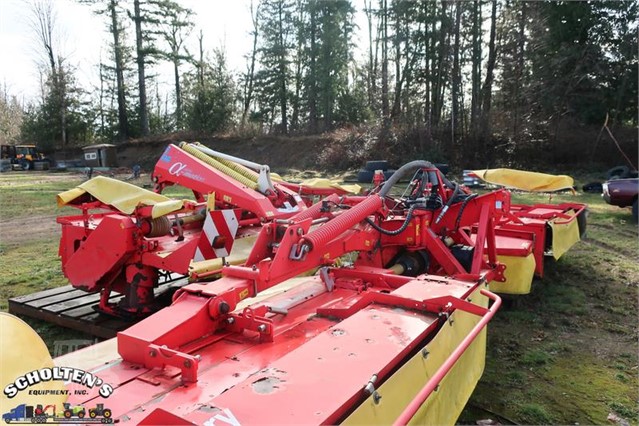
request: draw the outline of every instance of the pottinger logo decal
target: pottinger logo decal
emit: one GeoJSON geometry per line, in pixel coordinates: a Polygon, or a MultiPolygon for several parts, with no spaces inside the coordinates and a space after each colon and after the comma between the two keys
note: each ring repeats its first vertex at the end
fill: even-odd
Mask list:
{"type": "MultiPolygon", "coordinates": [[[[91,389],[98,387],[98,394],[104,398],[108,398],[113,392],[113,387],[95,375],[80,369],[68,367],[54,367],[50,368],[44,368],[27,373],[17,378],[11,383],[4,388],[4,394],[9,398],[13,398],[20,392],[40,383],[55,380],[63,381],[78,384],[91,389]]],[[[69,390],[29,390],[30,394],[54,395],[69,394],[69,390]]]]}
{"type": "Polygon", "coordinates": [[[178,177],[183,177],[181,176],[201,182],[205,179],[200,175],[194,172],[189,168],[188,168],[187,164],[180,162],[175,162],[168,168],[168,172],[172,175],[178,177]]]}
{"type": "Polygon", "coordinates": [[[176,162],[170,166],[168,170],[170,174],[177,176],[180,176],[186,168],[187,166],[184,164],[180,162],[176,162]]]}

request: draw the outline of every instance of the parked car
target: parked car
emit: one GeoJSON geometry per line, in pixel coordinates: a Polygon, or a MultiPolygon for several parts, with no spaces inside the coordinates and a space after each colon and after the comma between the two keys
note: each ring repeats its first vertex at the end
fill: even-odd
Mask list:
{"type": "Polygon", "coordinates": [[[638,219],[638,205],[639,183],[639,178],[634,178],[630,179],[623,179],[611,180],[604,183],[602,196],[607,203],[621,207],[632,207],[632,213],[635,223],[638,219]]]}
{"type": "Polygon", "coordinates": [[[463,185],[469,188],[481,188],[485,187],[484,181],[479,178],[472,170],[463,170],[463,185]]]}

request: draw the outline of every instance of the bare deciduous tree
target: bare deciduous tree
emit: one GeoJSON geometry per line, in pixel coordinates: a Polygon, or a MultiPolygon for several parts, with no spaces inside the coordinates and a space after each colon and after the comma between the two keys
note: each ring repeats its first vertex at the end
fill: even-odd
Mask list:
{"type": "Polygon", "coordinates": [[[56,13],[53,0],[33,0],[29,6],[29,25],[39,46],[46,59],[48,71],[47,73],[51,83],[50,90],[58,97],[61,132],[62,146],[65,146],[67,142],[67,101],[66,84],[62,66],[64,59],[60,52],[55,52],[59,46],[54,45],[59,42],[56,26],[56,13]]]}
{"type": "Polygon", "coordinates": [[[256,8],[251,0],[250,6],[250,10],[253,27],[251,34],[253,35],[253,45],[244,85],[244,102],[241,123],[242,127],[245,125],[253,96],[253,90],[255,74],[255,70],[257,51],[257,46],[259,31],[259,1],[256,8]]]}

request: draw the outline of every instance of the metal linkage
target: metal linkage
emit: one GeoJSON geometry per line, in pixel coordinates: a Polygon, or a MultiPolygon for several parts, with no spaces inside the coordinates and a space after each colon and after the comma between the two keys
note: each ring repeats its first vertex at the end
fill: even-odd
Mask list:
{"type": "Polygon", "coordinates": [[[163,368],[168,365],[181,369],[182,379],[185,382],[197,382],[198,378],[198,367],[200,359],[199,355],[192,356],[169,348],[165,345],[159,346],[155,344],[148,344],[145,360],[145,366],[152,368],[163,368]]]}
{"type": "Polygon", "coordinates": [[[266,306],[259,306],[261,307],[251,309],[247,307],[240,314],[230,314],[226,319],[226,330],[241,333],[245,330],[253,331],[259,334],[262,341],[271,342],[273,341],[273,325],[271,320],[264,316],[271,310],[266,306]]]}

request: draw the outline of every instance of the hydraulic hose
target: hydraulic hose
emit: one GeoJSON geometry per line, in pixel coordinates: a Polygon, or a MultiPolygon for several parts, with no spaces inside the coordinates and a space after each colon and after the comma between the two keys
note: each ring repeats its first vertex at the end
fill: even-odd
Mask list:
{"type": "Polygon", "coordinates": [[[440,222],[452,204],[455,198],[456,198],[460,191],[460,185],[456,184],[453,184],[455,189],[454,189],[453,193],[449,198],[446,204],[442,209],[440,213],[436,219],[434,223],[437,224],[440,222]]]}
{"type": "MultiPolygon", "coordinates": [[[[421,160],[416,160],[411,162],[407,163],[401,167],[385,182],[380,191],[379,194],[381,197],[385,197],[390,191],[393,186],[403,177],[409,172],[416,168],[437,168],[433,164],[427,161],[421,160]]],[[[449,181],[445,176],[441,175],[441,178],[444,184],[449,187],[456,185],[449,181]]]]}
{"type": "MultiPolygon", "coordinates": [[[[324,245],[344,232],[356,224],[366,219],[381,207],[383,206],[384,200],[394,185],[405,175],[416,168],[433,168],[435,167],[431,162],[420,160],[415,160],[404,165],[397,170],[384,184],[378,194],[371,195],[365,200],[356,205],[348,211],[333,219],[318,229],[310,233],[303,238],[302,245],[305,245],[310,251],[315,247],[324,245]]],[[[379,231],[384,233],[389,232],[397,234],[402,232],[409,224],[413,209],[412,207],[407,215],[407,219],[399,229],[394,231],[381,230],[374,224],[370,225],[379,231]]],[[[454,195],[458,195],[459,187],[452,183],[442,176],[442,180],[447,186],[451,187],[455,186],[455,191],[454,195]]]]}
{"type": "Polygon", "coordinates": [[[462,204],[458,213],[455,223],[455,230],[459,229],[459,227],[463,213],[468,203],[469,202],[473,199],[477,197],[479,195],[476,193],[472,193],[474,194],[471,194],[463,200],[462,204]]]}
{"type": "MultiPolygon", "coordinates": [[[[415,160],[404,165],[393,174],[384,184],[379,193],[380,197],[385,197],[390,191],[393,186],[408,172],[418,167],[423,168],[437,168],[432,163],[422,160],[415,160]]],[[[448,180],[445,176],[441,175],[442,182],[448,187],[454,187],[454,191],[448,201],[435,221],[435,223],[439,223],[449,208],[455,198],[459,193],[460,189],[459,185],[448,180]]]]}
{"type": "Polygon", "coordinates": [[[383,198],[377,194],[373,194],[363,201],[328,222],[324,225],[304,236],[301,244],[307,246],[310,251],[317,247],[321,247],[358,223],[365,219],[383,206],[383,198]]]}
{"type": "Polygon", "coordinates": [[[402,225],[398,229],[394,230],[387,230],[377,225],[374,221],[367,217],[366,222],[379,232],[386,235],[393,236],[397,235],[404,231],[408,226],[412,218],[413,212],[417,205],[415,204],[409,208],[405,220],[402,225]]]}

